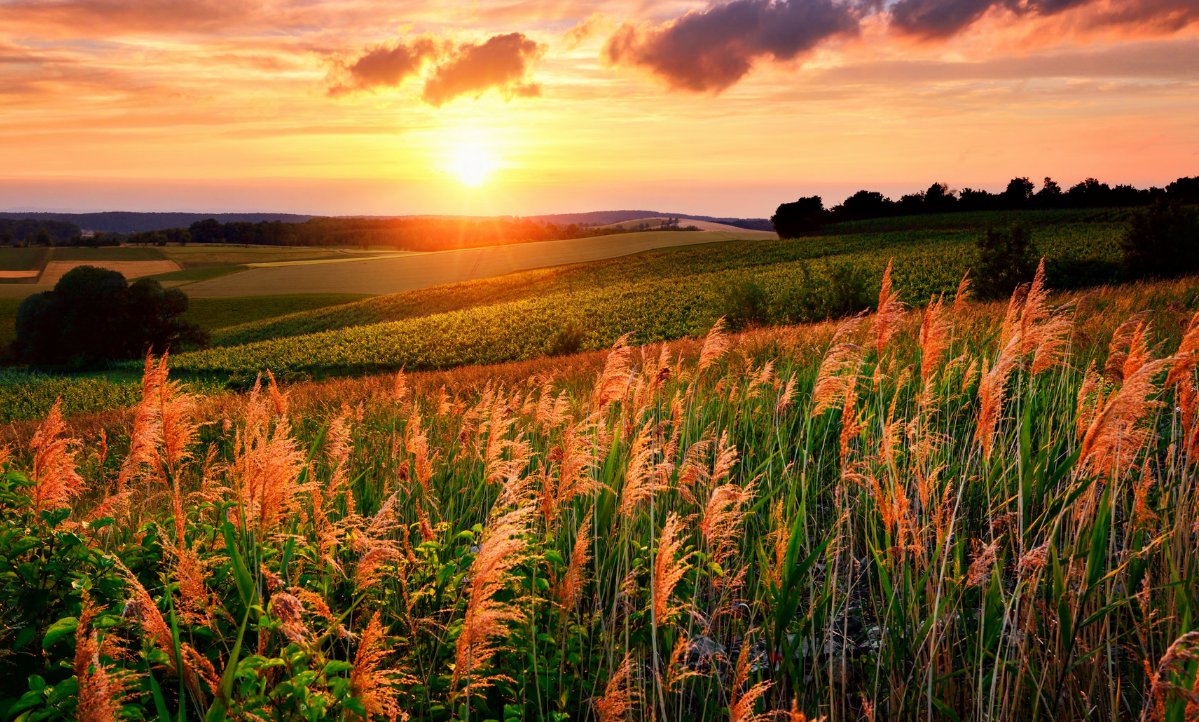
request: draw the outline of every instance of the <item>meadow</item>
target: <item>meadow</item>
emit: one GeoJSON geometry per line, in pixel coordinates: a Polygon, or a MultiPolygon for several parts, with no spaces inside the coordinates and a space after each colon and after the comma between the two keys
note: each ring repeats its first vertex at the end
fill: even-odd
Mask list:
{"type": "Polygon", "coordinates": [[[959,720],[1194,719],[1199,711],[1199,494],[1194,475],[1199,452],[1199,320],[1194,279],[1050,296],[1043,273],[1006,303],[973,304],[966,283],[925,307],[887,268],[874,313],[829,323],[728,332],[720,320],[694,339],[637,348],[623,337],[605,351],[506,365],[279,386],[267,376],[247,395],[200,396],[168,377],[166,360],[148,359],[134,411],[77,439],[57,406],[0,461],[0,603],[4,657],[0,659],[0,717],[23,718],[555,720],[959,720]]]}

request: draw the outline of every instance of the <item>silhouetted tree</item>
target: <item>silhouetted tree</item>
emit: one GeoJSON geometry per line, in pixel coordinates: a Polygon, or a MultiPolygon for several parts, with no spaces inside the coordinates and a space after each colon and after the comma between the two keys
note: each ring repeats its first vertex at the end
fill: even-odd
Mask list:
{"type": "Polygon", "coordinates": [[[18,309],[14,350],[18,358],[35,365],[91,365],[109,360],[136,358],[151,349],[160,352],[187,344],[201,344],[206,340],[202,330],[180,318],[188,306],[187,296],[177,289],[164,290],[157,281],[141,279],[130,286],[120,272],[88,266],[80,266],[66,273],[51,291],[29,296],[18,309]]]}
{"type": "Polygon", "coordinates": [[[1008,208],[1017,209],[1027,208],[1033,195],[1035,187],[1033,183],[1026,177],[1019,177],[1011,179],[1002,195],[1008,208]]]}
{"type": "Polygon", "coordinates": [[[1042,187],[1034,196],[1035,205],[1040,208],[1055,208],[1060,205],[1063,193],[1059,184],[1050,177],[1044,177],[1042,187]]]}
{"type": "Polygon", "coordinates": [[[934,213],[943,212],[954,210],[957,200],[953,191],[950,190],[946,184],[938,182],[932,184],[923,195],[925,211],[934,213]]]}
{"type": "Polygon", "coordinates": [[[1162,199],[1149,208],[1136,214],[1132,219],[1120,243],[1125,267],[1129,275],[1138,276],[1171,277],[1199,270],[1199,212],[1173,201],[1162,199]]]}
{"type": "Polygon", "coordinates": [[[772,224],[781,238],[794,238],[818,229],[828,218],[820,196],[800,197],[796,202],[781,204],[771,218],[772,224]]]}

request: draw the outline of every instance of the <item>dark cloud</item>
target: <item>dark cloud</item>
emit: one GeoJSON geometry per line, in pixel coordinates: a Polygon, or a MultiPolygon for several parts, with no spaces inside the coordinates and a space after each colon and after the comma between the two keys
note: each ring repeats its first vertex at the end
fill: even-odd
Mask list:
{"type": "Polygon", "coordinates": [[[1120,0],[1116,2],[1102,2],[1098,0],[899,0],[890,9],[891,26],[903,34],[925,39],[940,39],[952,36],[968,27],[993,8],[1007,11],[1016,17],[1033,16],[1050,16],[1075,8],[1086,6],[1095,10],[1090,24],[1097,26],[1144,26],[1167,32],[1175,31],[1199,19],[1199,3],[1195,0],[1120,0]]]}
{"type": "Polygon", "coordinates": [[[859,26],[859,11],[846,3],[829,0],[734,0],[727,3],[713,5],[702,11],[693,11],[661,26],[645,29],[629,24],[622,26],[609,40],[604,52],[609,63],[644,67],[665,80],[671,87],[700,92],[724,90],[744,77],[760,58],[782,61],[793,60],[830,37],[855,34],[859,26]]]}
{"type": "Polygon", "coordinates": [[[437,66],[426,82],[422,97],[428,103],[439,106],[457,97],[465,95],[479,96],[491,89],[497,89],[508,96],[534,96],[540,94],[539,86],[527,80],[531,65],[544,53],[544,47],[520,33],[493,36],[482,44],[461,44],[437,66]]]}
{"type": "Polygon", "coordinates": [[[329,89],[330,95],[338,96],[351,91],[397,86],[410,77],[419,73],[427,63],[439,56],[442,51],[441,44],[430,38],[419,38],[409,43],[399,43],[371,48],[351,64],[340,66],[344,80],[332,84],[329,89]]]}

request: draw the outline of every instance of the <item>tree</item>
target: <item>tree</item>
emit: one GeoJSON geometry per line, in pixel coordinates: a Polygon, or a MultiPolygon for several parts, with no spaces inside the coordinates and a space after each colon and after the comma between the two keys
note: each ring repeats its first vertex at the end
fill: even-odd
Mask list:
{"type": "Polygon", "coordinates": [[[1043,180],[1042,188],[1035,194],[1034,199],[1036,206],[1043,208],[1054,208],[1060,205],[1063,192],[1059,184],[1051,178],[1047,176],[1043,180]]]}
{"type": "Polygon", "coordinates": [[[1003,194],[1004,199],[1008,207],[1014,209],[1021,209],[1027,207],[1032,198],[1035,187],[1033,183],[1026,177],[1020,177],[1010,180],[1003,194]]]}
{"type": "Polygon", "coordinates": [[[1120,242],[1125,268],[1130,275],[1137,276],[1171,277],[1199,270],[1199,214],[1195,210],[1168,200],[1160,200],[1152,206],[1133,217],[1120,242]]]}
{"type": "Polygon", "coordinates": [[[988,228],[976,242],[979,256],[979,264],[975,278],[975,288],[979,296],[985,298],[1000,298],[1010,295],[1019,284],[1030,281],[1034,276],[1038,262],[1038,255],[1028,230],[1022,226],[1014,225],[1004,229],[988,228]]]}
{"type": "Polygon", "coordinates": [[[834,214],[843,220],[869,219],[887,216],[893,213],[893,202],[881,193],[876,191],[861,190],[846,198],[841,205],[833,209],[834,214]]]}
{"type": "Polygon", "coordinates": [[[66,273],[51,291],[29,296],[18,309],[14,350],[19,358],[33,365],[63,365],[88,366],[111,360],[136,358],[151,350],[161,352],[187,344],[204,344],[204,331],[180,318],[188,306],[187,296],[177,289],[164,290],[157,281],[142,279],[130,285],[119,272],[88,266],[80,266],[66,273]]]}
{"type": "Polygon", "coordinates": [[[781,204],[771,218],[771,222],[781,238],[795,238],[817,229],[828,219],[821,196],[800,197],[796,202],[781,204]]]}
{"type": "Polygon", "coordinates": [[[934,213],[951,211],[955,208],[957,200],[953,191],[950,190],[946,184],[938,182],[933,184],[924,192],[924,211],[934,213]]]}

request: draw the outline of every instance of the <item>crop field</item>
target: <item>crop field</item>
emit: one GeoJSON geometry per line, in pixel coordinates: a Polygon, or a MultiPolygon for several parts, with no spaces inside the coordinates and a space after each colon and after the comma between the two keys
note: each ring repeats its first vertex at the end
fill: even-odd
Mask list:
{"type": "MultiPolygon", "coordinates": [[[[952,290],[976,259],[973,233],[959,231],[853,236],[758,242],[678,250],[578,269],[537,273],[526,279],[519,276],[340,306],[225,330],[216,337],[221,347],[177,356],[175,368],[190,373],[251,378],[261,371],[322,376],[360,373],[374,369],[429,369],[530,358],[545,354],[562,329],[580,328],[582,349],[603,349],[628,332],[640,344],[698,334],[723,314],[726,288],[746,279],[762,285],[769,301],[766,322],[781,323],[801,321],[792,298],[806,287],[821,284],[821,266],[804,275],[812,260],[849,261],[877,278],[893,259],[896,278],[917,299],[952,290]],[[371,319],[388,316],[401,320],[371,323],[371,319]]],[[[1117,252],[1118,227],[1083,225],[1042,230],[1039,244],[1051,262],[1111,259],[1117,252]]]]}
{"type": "Polygon", "coordinates": [[[0,716],[55,720],[106,709],[111,718],[414,719],[945,720],[1196,719],[1199,659],[1199,322],[1196,279],[1049,296],[1041,274],[1007,303],[971,304],[966,289],[909,312],[927,296],[898,272],[883,279],[874,314],[832,323],[728,333],[719,321],[690,341],[638,349],[621,338],[605,353],[543,359],[520,366],[333,382],[280,388],[270,381],[243,396],[194,397],[151,358],[129,424],[77,439],[57,407],[0,462],[0,640],[0,716]]]}
{"type": "Polygon", "coordinates": [[[723,232],[674,232],[666,231],[622,234],[556,241],[535,242],[416,254],[386,254],[358,261],[277,265],[270,267],[256,267],[240,273],[190,284],[186,289],[189,294],[198,297],[238,296],[307,293],[333,293],[386,294],[537,268],[584,262],[632,254],[657,248],[744,239],[773,239],[774,234],[753,231],[723,232]]]}

